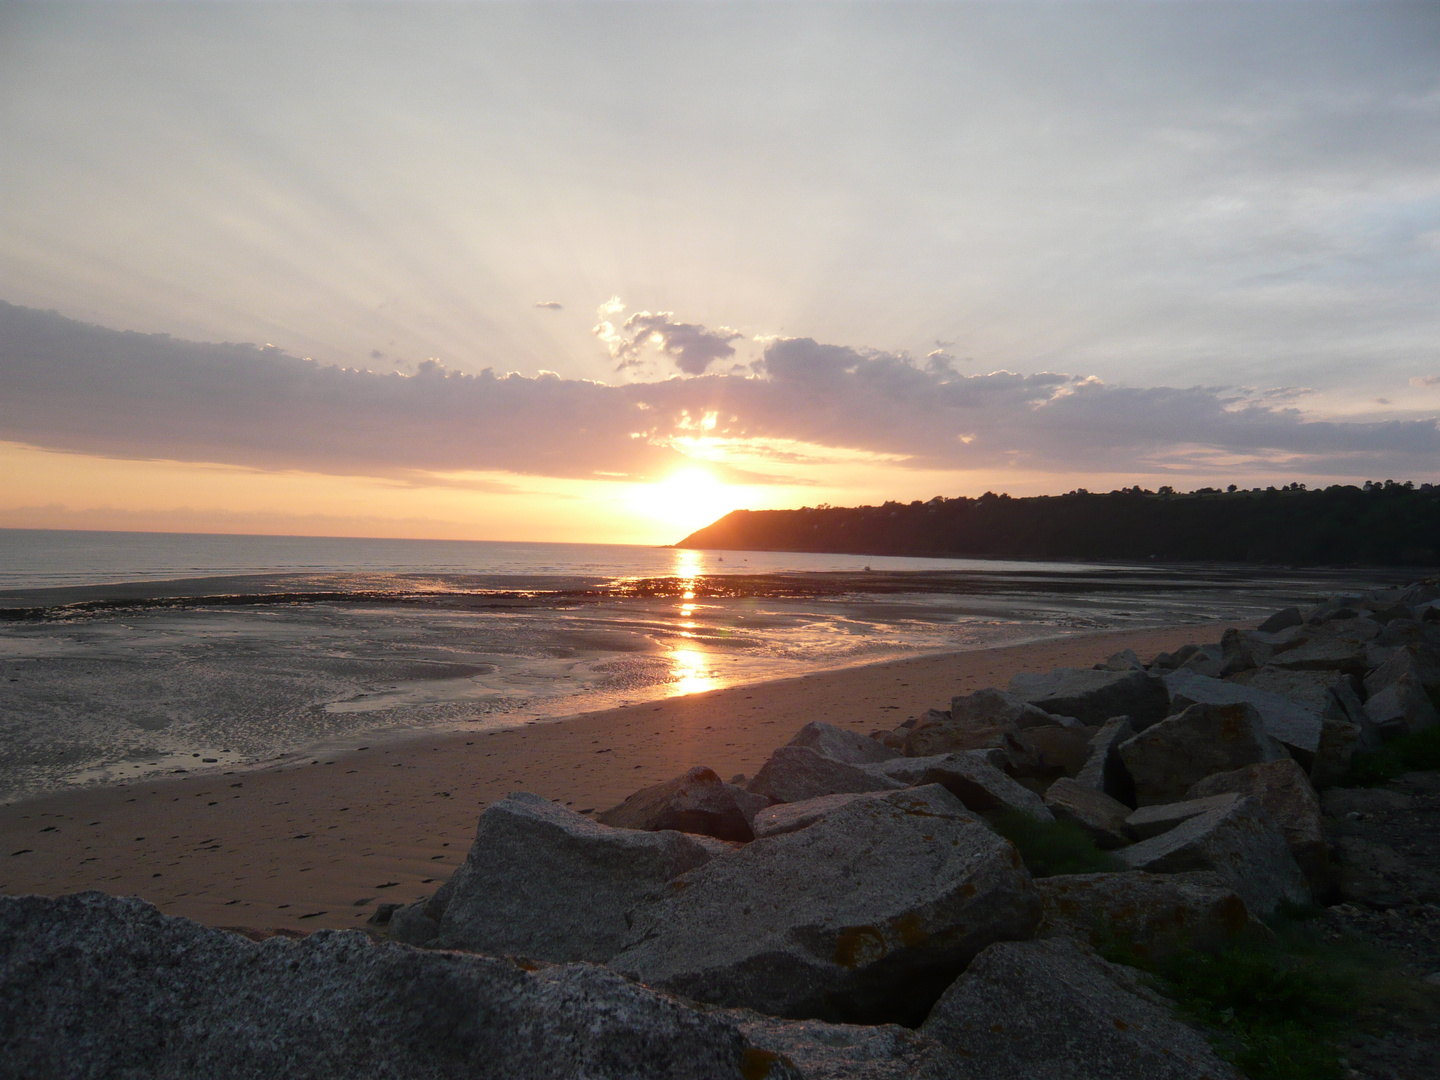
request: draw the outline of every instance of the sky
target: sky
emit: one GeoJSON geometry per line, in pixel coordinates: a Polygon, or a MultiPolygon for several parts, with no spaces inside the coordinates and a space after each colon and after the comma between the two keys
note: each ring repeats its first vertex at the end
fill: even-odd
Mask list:
{"type": "Polygon", "coordinates": [[[1276,3],[0,4],[0,526],[668,543],[733,509],[1107,489],[1440,479],[1440,6],[1276,3]]]}

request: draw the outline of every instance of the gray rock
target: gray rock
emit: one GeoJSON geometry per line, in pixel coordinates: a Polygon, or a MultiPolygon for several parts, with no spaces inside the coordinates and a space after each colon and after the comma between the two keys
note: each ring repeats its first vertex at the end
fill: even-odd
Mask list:
{"type": "Polygon", "coordinates": [[[1144,670],[1144,666],[1133,649],[1126,648],[1113,654],[1108,658],[1103,666],[1104,670],[1117,671],[1144,670]]]}
{"type": "Polygon", "coordinates": [[[1293,626],[1302,626],[1303,620],[1300,610],[1295,607],[1290,607],[1277,612],[1258,625],[1257,629],[1263,632],[1273,633],[1287,629],[1293,626]]]}
{"type": "Polygon", "coordinates": [[[1325,716],[1304,702],[1260,687],[1244,685],[1236,681],[1212,679],[1181,670],[1164,676],[1172,697],[1172,708],[1179,712],[1201,703],[1220,705],[1247,703],[1258,711],[1266,733],[1283,744],[1307,764],[1313,762],[1322,741],[1325,716]]]}
{"type": "Polygon", "coordinates": [[[984,751],[1003,755],[1004,769],[1013,775],[1021,776],[1030,775],[1038,768],[1039,756],[1027,737],[1029,732],[1008,721],[998,721],[992,724],[974,723],[964,720],[956,721],[948,714],[937,714],[937,719],[922,719],[906,736],[903,746],[905,757],[928,757],[954,752],[984,751]]]}
{"type": "Polygon", "coordinates": [[[1367,650],[1364,642],[1326,632],[1316,632],[1295,647],[1276,653],[1265,661],[1278,667],[1294,670],[1337,670],[1362,678],[1367,668],[1367,650]]]}
{"type": "Polygon", "coordinates": [[[1180,670],[1188,671],[1200,675],[1212,677],[1220,677],[1224,668],[1224,659],[1221,645],[1207,645],[1200,648],[1180,666],[1180,670]]]}
{"type": "Polygon", "coordinates": [[[1235,1080],[1235,1071],[1215,1054],[1204,1037],[1175,1019],[1170,1002],[1142,985],[1133,971],[1105,962],[1092,949],[1064,937],[1045,940],[997,943],[984,951],[936,1004],[921,1030],[957,1054],[974,1080],[1122,1080],[1235,1080]]]}
{"type": "Polygon", "coordinates": [[[885,791],[860,793],[847,793],[823,796],[800,802],[775,804],[757,813],[753,821],[755,838],[780,835],[800,830],[816,823],[834,811],[856,800],[885,796],[885,791]]]}
{"type": "Polygon", "coordinates": [[[787,745],[807,747],[835,760],[852,764],[863,764],[883,761],[899,756],[898,751],[866,736],[822,722],[807,723],[787,745]]]}
{"type": "Polygon", "coordinates": [[[769,805],[767,798],[726,783],[711,769],[698,765],[680,777],[636,792],[618,805],[596,815],[595,820],[613,827],[647,831],[674,831],[705,835],[728,841],[747,842],[754,838],[750,820],[755,813],[769,805]]]}
{"type": "Polygon", "coordinates": [[[1123,742],[1118,750],[1135,785],[1138,806],[1180,800],[1191,785],[1209,775],[1284,756],[1285,750],[1267,734],[1259,713],[1247,702],[1232,704],[1196,704],[1123,742]]]}
{"type": "Polygon", "coordinates": [[[1126,716],[1109,719],[1091,738],[1089,756],[1074,780],[1085,786],[1104,793],[1121,802],[1133,807],[1135,801],[1134,784],[1119,753],[1119,746],[1134,735],[1135,731],[1126,716]]]}
{"type": "Polygon", "coordinates": [[[1365,677],[1364,684],[1367,694],[1374,695],[1403,678],[1408,678],[1419,685],[1429,694],[1440,692],[1440,656],[1424,642],[1412,641],[1395,649],[1384,663],[1365,677]]]}
{"type": "Polygon", "coordinates": [[[784,746],[775,751],[747,786],[749,792],[761,795],[774,802],[798,802],[832,794],[897,789],[903,785],[865,767],[835,760],[808,747],[784,746]]]}
{"type": "Polygon", "coordinates": [[[481,815],[474,842],[466,860],[436,898],[441,910],[428,913],[439,923],[439,931],[428,945],[560,962],[576,960],[604,962],[619,950],[628,934],[627,912],[642,898],[680,874],[710,861],[714,849],[685,834],[612,828],[530,793],[515,793],[491,805],[481,815]]]}
{"type": "Polygon", "coordinates": [[[1273,762],[1252,765],[1234,771],[1213,775],[1196,783],[1186,794],[1190,800],[1199,800],[1231,793],[1256,799],[1282,831],[1293,857],[1312,883],[1324,880],[1328,862],[1326,840],[1319,797],[1299,765],[1291,759],[1281,759],[1273,762]]]}
{"type": "Polygon", "coordinates": [[[1201,648],[1193,643],[1180,646],[1174,653],[1166,652],[1159,652],[1149,666],[1153,672],[1160,673],[1180,667],[1196,652],[1201,648]]]}
{"type": "Polygon", "coordinates": [[[1131,809],[1104,793],[1072,779],[1062,778],[1051,785],[1045,792],[1044,804],[1057,820],[1070,821],[1081,826],[1101,850],[1109,850],[1123,846],[1133,841],[1125,823],[1131,809]]]}
{"type": "Polygon", "coordinates": [[[631,945],[610,963],[622,973],[699,1001],[755,1008],[772,1015],[842,1021],[914,1023],[979,950],[994,940],[1028,936],[1039,917],[1039,898],[1015,848],[938,784],[851,802],[800,831],[758,839],[732,856],[714,861],[670,883],[661,900],[638,911],[631,945]]]}
{"type": "Polygon", "coordinates": [[[710,1012],[736,1027],[753,1047],[752,1059],[759,1050],[782,1055],[808,1080],[956,1080],[963,1075],[958,1062],[939,1042],[912,1029],[893,1024],[873,1025],[832,1024],[817,1020],[790,1020],[772,1017],[744,1009],[714,1009],[710,1012]]]}
{"type": "Polygon", "coordinates": [[[1161,959],[1185,948],[1215,952],[1247,937],[1265,938],[1265,929],[1248,912],[1242,899],[1218,874],[1206,871],[1158,874],[1132,872],[1061,875],[1035,880],[1042,899],[1042,919],[1036,937],[1070,936],[1097,947],[1123,945],[1144,961],[1161,959]]]}
{"type": "Polygon", "coordinates": [[[1411,676],[1406,673],[1368,698],[1364,706],[1368,719],[1385,736],[1420,732],[1434,726],[1440,719],[1423,686],[1411,676]]]}
{"type": "MultiPolygon", "coordinates": [[[[745,1069],[756,1058],[736,1027],[589,964],[526,970],[508,960],[374,943],[359,931],[321,931],[299,940],[275,936],[261,943],[162,914],[136,898],[116,898],[93,892],[55,898],[0,897],[0,1074],[16,1077],[145,1077],[160,1080],[252,1080],[257,1077],[531,1080],[668,1077],[688,1080],[761,1075],[745,1069]]],[[[800,1077],[791,1065],[776,1060],[769,1080],[800,1077]]]]}
{"type": "Polygon", "coordinates": [[[431,905],[427,899],[418,902],[400,906],[393,910],[385,925],[387,937],[393,941],[418,947],[428,946],[439,933],[439,924],[436,918],[430,917],[427,910],[431,905]]]}
{"type": "Polygon", "coordinates": [[[1239,798],[1226,809],[1195,817],[1160,835],[1115,852],[1117,856],[1132,869],[1169,873],[1193,870],[1209,870],[1218,873],[1243,899],[1249,912],[1258,916],[1270,915],[1281,901],[1305,904],[1311,896],[1303,874],[1289,850],[1282,832],[1255,799],[1239,798]]]}
{"type": "Polygon", "coordinates": [[[1112,672],[1083,669],[1058,668],[1044,674],[1020,673],[1012,677],[1009,686],[1011,694],[1050,713],[1075,717],[1091,727],[1098,727],[1114,716],[1127,715],[1137,731],[1164,717],[1169,708],[1169,694],[1160,678],[1143,671],[1112,672]]]}
{"type": "Polygon", "coordinates": [[[1055,725],[1058,719],[1048,712],[997,688],[985,688],[971,694],[954,697],[951,702],[950,721],[956,724],[982,725],[1011,724],[1020,729],[1055,725]]]}
{"type": "Polygon", "coordinates": [[[1074,727],[1056,726],[1029,729],[1026,733],[1027,739],[1036,752],[1035,777],[1048,781],[1062,777],[1076,777],[1088,760],[1091,751],[1090,740],[1096,729],[1076,723],[1074,727]]]}
{"type": "Polygon", "coordinates": [[[1353,753],[1369,744],[1363,727],[1369,723],[1355,690],[1352,677],[1333,670],[1290,670],[1268,666],[1231,676],[1230,682],[1268,695],[1275,694],[1318,718],[1320,726],[1319,738],[1313,750],[1309,748],[1310,722],[1297,722],[1290,710],[1265,695],[1251,699],[1266,720],[1267,731],[1285,744],[1297,761],[1303,762],[1316,785],[1332,784],[1346,773],[1353,753]]]}
{"type": "Polygon", "coordinates": [[[901,758],[871,766],[874,771],[911,786],[939,784],[956,796],[967,809],[982,814],[997,811],[1017,811],[1046,822],[1052,821],[1053,817],[1038,795],[986,761],[978,752],[962,752],[923,758],[901,758]]]}
{"type": "Polygon", "coordinates": [[[1262,665],[1274,654],[1275,644],[1268,636],[1259,632],[1231,628],[1224,631],[1220,645],[1221,657],[1219,676],[1226,676],[1262,665]]]}
{"type": "Polygon", "coordinates": [[[1169,831],[1184,822],[1196,817],[1219,810],[1229,809],[1239,796],[1231,792],[1219,794],[1206,798],[1190,798],[1178,802],[1143,806],[1127,815],[1125,825],[1137,840],[1146,840],[1169,831]]]}

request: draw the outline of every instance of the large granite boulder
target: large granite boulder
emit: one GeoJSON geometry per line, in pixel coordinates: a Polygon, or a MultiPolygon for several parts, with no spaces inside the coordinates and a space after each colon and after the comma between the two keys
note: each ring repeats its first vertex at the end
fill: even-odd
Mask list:
{"type": "MultiPolygon", "coordinates": [[[[1320,749],[1325,725],[1325,710],[1317,707],[1309,700],[1237,681],[1241,676],[1221,680],[1180,671],[1166,675],[1165,680],[1170,690],[1173,710],[1180,712],[1196,704],[1226,705],[1244,703],[1252,705],[1259,714],[1267,733],[1290,749],[1291,753],[1308,765],[1314,761],[1320,749]]],[[[1336,674],[1332,672],[1324,676],[1333,680],[1336,674]]]]}
{"type": "Polygon", "coordinates": [[[1036,754],[1036,776],[1048,782],[1061,777],[1076,777],[1089,759],[1091,748],[1090,740],[1096,729],[1077,724],[1073,727],[1054,726],[1031,728],[1025,734],[1036,754]]]}
{"type": "Polygon", "coordinates": [[[956,796],[967,809],[982,814],[999,811],[1016,811],[1046,822],[1054,820],[1039,796],[987,761],[979,752],[963,752],[922,758],[900,758],[875,765],[872,769],[891,779],[913,786],[939,784],[956,796]]]}
{"type": "Polygon", "coordinates": [[[956,724],[982,725],[1011,724],[1021,729],[1056,725],[1058,721],[1054,715],[998,688],[984,688],[973,693],[952,698],[950,713],[951,721],[956,724]]]}
{"type": "Polygon", "coordinates": [[[965,1077],[977,1080],[1190,1080],[1234,1080],[1237,1073],[1214,1053],[1204,1036],[1175,1019],[1171,1003],[1143,985],[1133,971],[1106,962],[1088,947],[1064,937],[1044,940],[996,943],[983,951],[937,1003],[920,1030],[962,1058],[965,1077]]]}
{"type": "Polygon", "coordinates": [[[1297,763],[1289,759],[1280,759],[1273,762],[1256,764],[1232,771],[1213,775],[1197,782],[1187,793],[1187,798],[1195,801],[1230,793],[1255,798],[1280,828],[1297,863],[1313,883],[1324,879],[1328,863],[1322,808],[1318,795],[1297,763]]]}
{"type": "MultiPolygon", "coordinates": [[[[1324,630],[1312,633],[1291,647],[1276,652],[1264,661],[1277,667],[1293,670],[1336,670],[1362,678],[1368,666],[1366,644],[1373,636],[1349,635],[1332,631],[1337,623],[1328,623],[1324,630]]],[[[1377,634],[1380,628],[1368,620],[1355,620],[1373,626],[1377,634]]]]}
{"type": "Polygon", "coordinates": [[[631,944],[610,963],[619,972],[701,1002],[755,1008],[772,1015],[840,1021],[915,1023],[978,951],[993,941],[1028,936],[1039,917],[1039,896],[1015,849],[941,786],[930,785],[851,802],[799,831],[764,838],[673,881],[658,901],[637,910],[631,944]]]}
{"type": "Polygon", "coordinates": [[[746,842],[754,838],[750,820],[758,811],[770,805],[767,798],[726,783],[711,769],[698,765],[680,777],[636,792],[618,805],[595,816],[600,823],[618,828],[648,831],[673,831],[706,835],[727,841],[746,842]]]}
{"type": "Polygon", "coordinates": [[[1371,694],[1363,706],[1367,719],[1382,736],[1389,737],[1420,732],[1434,726],[1440,719],[1434,706],[1422,683],[1412,674],[1408,672],[1396,676],[1393,680],[1371,694]]]}
{"type": "Polygon", "coordinates": [[[1258,625],[1256,629],[1262,632],[1275,633],[1296,626],[1302,625],[1304,620],[1299,608],[1291,606],[1275,613],[1258,625]]]}
{"type": "Polygon", "coordinates": [[[874,1025],[835,1024],[817,1020],[792,1020],[773,1017],[745,1009],[713,1009],[709,1011],[734,1026],[756,1049],[749,1053],[757,1066],[764,1066],[760,1053],[778,1053],[807,1080],[960,1080],[967,1075],[953,1054],[936,1040],[907,1027],[892,1024],[874,1025]]]}
{"type": "Polygon", "coordinates": [[[1057,668],[1047,673],[1018,673],[1009,681],[1010,694],[1053,714],[1074,717],[1091,727],[1098,727],[1113,717],[1126,715],[1138,731],[1163,718],[1169,709],[1169,695],[1163,680],[1144,671],[1112,671],[1088,669],[1057,668]]]}
{"type": "Polygon", "coordinates": [[[1261,716],[1253,706],[1245,702],[1234,704],[1197,704],[1131,737],[1118,750],[1134,783],[1137,806],[1180,800],[1192,784],[1212,774],[1286,756],[1283,747],[1266,733],[1261,716]]]}
{"type": "Polygon", "coordinates": [[[839,761],[809,747],[788,745],[776,750],[747,785],[747,790],[774,802],[798,802],[832,794],[898,789],[904,785],[864,766],[839,761]]]}
{"type": "Polygon", "coordinates": [[[1136,840],[1145,840],[1169,831],[1186,821],[1215,811],[1228,809],[1240,796],[1231,791],[1203,798],[1186,799],[1176,802],[1143,806],[1128,814],[1125,825],[1136,840]]]}
{"type": "Polygon", "coordinates": [[[865,764],[883,761],[899,756],[899,751],[873,738],[823,722],[815,721],[806,724],[787,745],[807,747],[835,760],[852,764],[865,764]]]}
{"type": "Polygon", "coordinates": [[[680,831],[651,832],[609,827],[531,793],[515,793],[491,805],[480,816],[476,838],[466,859],[423,911],[437,924],[434,936],[423,944],[495,955],[519,955],[539,960],[604,962],[618,951],[630,932],[626,914],[643,898],[677,876],[710,861],[716,848],[680,831]]]}
{"type": "Polygon", "coordinates": [[[1129,868],[1163,874],[1205,869],[1219,874],[1244,901],[1248,912],[1261,917],[1271,914],[1282,901],[1300,904],[1308,902],[1311,894],[1303,873],[1291,854],[1283,834],[1256,799],[1237,798],[1214,811],[1191,818],[1164,833],[1114,852],[1129,868]]]}
{"type": "Polygon", "coordinates": [[[1084,764],[1075,777],[1076,782],[1106,794],[1121,802],[1133,807],[1135,798],[1133,780],[1130,776],[1119,753],[1119,746],[1134,735],[1135,731],[1128,718],[1123,716],[1110,719],[1095,732],[1090,739],[1090,752],[1084,764]]]}
{"type": "Polygon", "coordinates": [[[508,960],[374,943],[362,932],[321,931],[299,940],[276,936],[260,942],[165,915],[138,899],[90,893],[61,897],[0,897],[0,1074],[10,1077],[144,1077],[159,1080],[250,1080],[259,1077],[527,1080],[606,1078],[701,1080],[763,1076],[799,1080],[800,1073],[785,1060],[748,1044],[735,1025],[638,986],[603,968],[587,965],[526,969],[508,960]]]}
{"type": "Polygon", "coordinates": [[[1014,775],[1029,775],[1039,767],[1038,755],[1028,738],[1028,732],[1010,721],[998,720],[992,723],[973,722],[965,719],[956,721],[952,714],[931,712],[908,731],[903,742],[903,754],[908,757],[929,757],[955,752],[978,751],[993,751],[1004,755],[1006,771],[1014,775]]]}
{"type": "Polygon", "coordinates": [[[1345,774],[1355,751],[1366,746],[1368,738],[1364,729],[1368,721],[1351,676],[1328,670],[1294,670],[1265,666],[1233,676],[1228,682],[1270,695],[1277,695],[1293,705],[1308,710],[1320,723],[1320,732],[1314,750],[1310,748],[1310,724],[1296,725],[1289,715],[1292,710],[1267,696],[1251,699],[1266,720],[1267,731],[1282,742],[1297,760],[1306,763],[1309,774],[1317,785],[1331,784],[1345,774]]]}
{"type": "Polygon", "coordinates": [[[1100,791],[1069,778],[1061,778],[1045,791],[1043,803],[1057,820],[1071,821],[1082,828],[1100,849],[1108,850],[1127,845],[1133,840],[1125,823],[1131,808],[1100,791]]]}
{"type": "Polygon", "coordinates": [[[831,813],[856,800],[882,797],[888,793],[883,791],[829,795],[794,803],[776,803],[757,813],[752,822],[756,838],[779,835],[800,830],[814,824],[831,813]]]}
{"type": "Polygon", "coordinates": [[[1141,960],[1157,960],[1187,948],[1215,952],[1249,935],[1262,938],[1266,931],[1248,912],[1239,895],[1217,874],[1205,870],[1162,875],[1130,870],[1126,872],[1055,876],[1035,880],[1042,899],[1042,919],[1036,937],[1069,936],[1096,946],[1118,946],[1129,949],[1141,960]]]}

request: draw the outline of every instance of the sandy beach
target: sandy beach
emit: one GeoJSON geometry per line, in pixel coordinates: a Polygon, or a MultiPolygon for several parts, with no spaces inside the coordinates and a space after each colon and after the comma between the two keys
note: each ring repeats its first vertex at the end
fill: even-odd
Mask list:
{"type": "Polygon", "coordinates": [[[643,786],[670,778],[695,765],[709,765],[724,777],[753,772],[807,721],[822,720],[866,732],[892,726],[931,707],[947,708],[952,695],[1004,684],[1017,672],[1093,664],[1118,649],[1132,648],[1144,659],[1189,641],[1216,636],[1216,628],[1191,626],[1074,636],[1045,642],[905,659],[699,693],[495,732],[407,738],[266,768],[81,790],[0,806],[0,894],[61,894],[87,889],[144,897],[163,911],[212,925],[297,931],[361,926],[378,902],[407,902],[429,894],[465,859],[482,807],[514,790],[532,791],[582,810],[607,808],[643,786]]]}

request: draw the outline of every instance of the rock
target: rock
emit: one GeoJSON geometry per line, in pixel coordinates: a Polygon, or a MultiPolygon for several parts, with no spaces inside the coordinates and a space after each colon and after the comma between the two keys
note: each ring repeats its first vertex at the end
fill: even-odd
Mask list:
{"type": "Polygon", "coordinates": [[[638,910],[630,946],[610,963],[619,972],[701,1002],[751,1007],[772,1015],[840,1021],[915,1023],[979,950],[995,940],[1028,936],[1039,917],[1038,894],[1015,849],[941,786],[930,785],[852,802],[800,831],[758,839],[732,856],[716,860],[672,882],[658,901],[638,910]]]}
{"type": "Polygon", "coordinates": [[[699,765],[678,778],[640,790],[618,805],[597,815],[594,820],[613,827],[649,831],[669,830],[709,836],[728,841],[747,842],[754,838],[749,818],[769,804],[769,799],[723,782],[713,770],[699,765]]]}
{"type": "Polygon", "coordinates": [[[1144,666],[1133,649],[1127,648],[1111,655],[1103,666],[1103,670],[1118,671],[1144,670],[1144,666]]]}
{"type": "Polygon", "coordinates": [[[1085,763],[1075,778],[1078,783],[1104,793],[1129,806],[1133,806],[1135,801],[1134,784],[1119,753],[1119,745],[1136,734],[1127,717],[1116,717],[1108,721],[1091,737],[1089,754],[1085,763]]]}
{"type": "Polygon", "coordinates": [[[1062,778],[1051,785],[1045,792],[1044,804],[1057,820],[1069,820],[1085,830],[1103,851],[1127,845],[1132,839],[1125,824],[1130,808],[1100,791],[1068,778],[1062,778]]]}
{"type": "Polygon", "coordinates": [[[784,746],[775,751],[747,786],[749,792],[761,795],[774,802],[798,802],[832,794],[894,789],[904,786],[864,767],[835,760],[808,747],[784,746]]]}
{"type": "Polygon", "coordinates": [[[1375,814],[1384,814],[1415,809],[1415,800],[1404,793],[1383,788],[1332,788],[1320,794],[1323,812],[1330,817],[1343,817],[1350,814],[1368,815],[1375,814]]]}
{"type": "Polygon", "coordinates": [[[1406,673],[1368,698],[1364,707],[1367,718],[1385,736],[1417,733],[1435,725],[1438,719],[1435,708],[1419,681],[1406,673]]]}
{"type": "Polygon", "coordinates": [[[1260,714],[1252,705],[1244,702],[1233,704],[1196,704],[1123,742],[1118,750],[1135,785],[1138,806],[1180,800],[1193,783],[1209,775],[1284,756],[1284,749],[1266,733],[1260,714]]]}
{"type": "Polygon", "coordinates": [[[1052,714],[1072,716],[1093,727],[1098,727],[1113,717],[1126,714],[1137,731],[1163,718],[1169,708],[1169,696],[1163,681],[1143,671],[1112,672],[1083,669],[1058,668],[1044,674],[1020,673],[1012,677],[1009,686],[1011,694],[1052,714]]]}
{"type": "Polygon", "coordinates": [[[899,756],[896,750],[866,736],[819,721],[806,724],[788,745],[807,747],[835,760],[851,764],[863,764],[883,761],[899,756]]]}
{"type": "MultiPolygon", "coordinates": [[[[162,914],[143,901],[91,892],[63,897],[0,897],[0,1032],[5,1048],[0,1074],[18,1077],[150,1077],[159,1080],[249,1080],[256,1077],[535,1080],[574,1077],[697,1079],[754,1077],[756,1056],[736,1027],[589,964],[526,970],[508,960],[374,943],[360,931],[320,931],[296,941],[279,935],[260,942],[162,914]]],[[[799,1078],[798,1070],[777,1059],[769,1079],[799,1078]]]]}
{"type": "Polygon", "coordinates": [[[1151,670],[1161,672],[1178,668],[1201,648],[1194,644],[1187,644],[1182,646],[1173,653],[1165,652],[1158,653],[1150,666],[1151,670]]]}
{"type": "Polygon", "coordinates": [[[1264,937],[1264,929],[1249,914],[1241,897],[1218,875],[1207,870],[1165,874],[1129,871],[1078,875],[1060,875],[1035,880],[1042,899],[1042,919],[1036,937],[1069,936],[1098,947],[1123,946],[1143,960],[1158,960],[1186,948],[1215,952],[1247,936],[1264,937]]]}
{"type": "Polygon", "coordinates": [[[1219,680],[1181,671],[1166,675],[1165,680],[1172,696],[1172,707],[1178,712],[1200,703],[1219,705],[1247,703],[1258,711],[1266,733],[1283,744],[1306,765],[1312,764],[1319,751],[1324,729],[1324,715],[1303,702],[1271,691],[1229,680],[1219,680]]]}
{"type": "Polygon", "coordinates": [[[430,915],[440,927],[430,946],[561,962],[576,960],[604,962],[617,952],[628,935],[627,913],[641,898],[678,875],[712,860],[712,849],[692,837],[675,831],[651,832],[609,827],[531,793],[514,793],[488,807],[480,816],[476,838],[466,859],[432,903],[430,915]]]}
{"type": "Polygon", "coordinates": [[[1221,653],[1220,676],[1226,676],[1264,664],[1273,654],[1274,648],[1272,643],[1255,632],[1231,628],[1224,631],[1221,643],[1221,653]]]}
{"type": "Polygon", "coordinates": [[[1105,962],[1091,949],[1065,937],[1045,940],[998,943],[987,948],[945,993],[920,1029],[963,1059],[967,1077],[986,1080],[1122,1080],[1223,1080],[1235,1080],[1235,1071],[1215,1055],[1205,1037],[1176,1020],[1169,1002],[1141,984],[1133,971],[1105,962]]]}
{"type": "Polygon", "coordinates": [[[1221,647],[1217,645],[1207,645],[1200,648],[1180,666],[1180,670],[1188,671],[1200,675],[1212,677],[1220,677],[1224,668],[1224,660],[1221,647]]]}
{"type": "Polygon", "coordinates": [[[885,791],[859,793],[847,793],[823,796],[800,802],[775,804],[757,813],[753,821],[754,834],[757,838],[794,832],[814,824],[834,811],[858,799],[876,798],[885,795],[885,791]]]}
{"type": "Polygon", "coordinates": [[[1037,774],[1048,779],[1077,776],[1089,758],[1091,749],[1090,740],[1096,729],[1077,724],[1073,727],[1055,726],[1029,729],[1025,735],[1037,754],[1037,774]]]}
{"type": "Polygon", "coordinates": [[[1053,821],[1051,813],[1045,806],[1040,797],[973,751],[921,758],[902,758],[872,766],[874,771],[911,786],[939,784],[955,796],[967,809],[980,814],[1001,811],[1017,811],[1046,822],[1053,821]]]}
{"type": "Polygon", "coordinates": [[[1295,626],[1300,626],[1303,622],[1300,610],[1295,607],[1290,607],[1277,612],[1258,625],[1257,629],[1262,632],[1273,633],[1295,626]]]}
{"type": "Polygon", "coordinates": [[[1011,724],[1020,729],[1051,726],[1057,724],[1057,718],[1048,712],[1013,695],[995,688],[985,688],[971,694],[954,697],[951,702],[950,721],[955,724],[984,725],[1011,724]]]}
{"type": "Polygon", "coordinates": [[[1230,792],[1256,799],[1282,831],[1293,857],[1312,883],[1323,881],[1327,870],[1328,856],[1319,797],[1299,765],[1291,759],[1280,759],[1210,776],[1196,783],[1187,793],[1187,799],[1200,800],[1230,792]]]}
{"type": "Polygon", "coordinates": [[[1228,808],[1193,817],[1166,832],[1114,853],[1132,869],[1161,873],[1171,873],[1191,870],[1210,870],[1219,874],[1244,900],[1247,910],[1258,916],[1268,915],[1283,901],[1305,904],[1311,897],[1303,874],[1290,853],[1283,834],[1256,799],[1240,798],[1230,803],[1228,808]]]}
{"type": "Polygon", "coordinates": [[[768,1016],[746,1009],[713,1009],[709,1012],[737,1028],[753,1047],[784,1056],[806,1080],[957,1080],[965,1075],[953,1055],[937,1041],[914,1030],[894,1024],[874,1025],[831,1024],[816,1020],[788,1020],[768,1016]]]}
{"type": "Polygon", "coordinates": [[[1240,797],[1232,793],[1224,793],[1207,798],[1186,799],[1178,802],[1143,806],[1127,815],[1125,823],[1126,827],[1136,840],[1145,840],[1169,831],[1185,821],[1218,810],[1228,809],[1240,797]]]}
{"type": "Polygon", "coordinates": [[[1440,691],[1440,655],[1422,641],[1414,641],[1396,648],[1382,665],[1365,677],[1364,686],[1367,694],[1375,695],[1404,677],[1420,685],[1430,696],[1440,691]]]}
{"type": "Polygon", "coordinates": [[[1367,665],[1367,650],[1364,643],[1325,632],[1317,632],[1296,646],[1275,654],[1266,661],[1278,667],[1294,670],[1336,670],[1363,678],[1367,665]]]}
{"type": "Polygon", "coordinates": [[[903,753],[908,757],[928,757],[954,752],[981,751],[997,751],[1004,755],[1005,769],[1013,775],[1028,775],[1038,767],[1038,754],[1028,740],[1027,733],[1012,723],[1004,721],[988,724],[957,722],[947,717],[944,721],[921,722],[906,736],[903,753]]]}
{"type": "Polygon", "coordinates": [[[1270,695],[1275,694],[1292,704],[1286,707],[1269,697],[1251,697],[1265,719],[1267,731],[1284,743],[1297,760],[1308,765],[1308,770],[1316,785],[1332,784],[1346,773],[1353,753],[1368,743],[1361,724],[1369,724],[1355,690],[1352,677],[1335,671],[1315,670],[1290,670],[1267,666],[1232,676],[1230,682],[1270,695]],[[1320,733],[1314,749],[1309,749],[1310,722],[1298,723],[1292,715],[1292,706],[1306,710],[1319,719],[1320,733]]]}
{"type": "Polygon", "coordinates": [[[427,946],[439,934],[439,921],[428,914],[429,900],[423,900],[418,902],[395,907],[386,923],[386,936],[393,941],[418,947],[427,946]]]}

